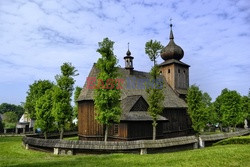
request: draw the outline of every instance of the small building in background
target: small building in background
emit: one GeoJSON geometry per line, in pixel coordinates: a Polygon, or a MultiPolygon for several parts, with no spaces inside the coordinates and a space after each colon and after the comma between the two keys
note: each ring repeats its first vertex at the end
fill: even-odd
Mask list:
{"type": "Polygon", "coordinates": [[[16,126],[16,133],[23,133],[32,132],[34,127],[34,120],[31,119],[27,113],[24,113],[20,119],[19,120],[19,121],[16,126]]]}

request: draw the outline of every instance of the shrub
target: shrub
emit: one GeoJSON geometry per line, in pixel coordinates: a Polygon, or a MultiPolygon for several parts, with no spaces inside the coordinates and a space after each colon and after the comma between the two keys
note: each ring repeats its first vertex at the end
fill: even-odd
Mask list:
{"type": "Polygon", "coordinates": [[[250,136],[243,136],[239,137],[234,137],[222,140],[213,144],[214,146],[216,145],[220,145],[235,144],[250,144],[250,136]]]}

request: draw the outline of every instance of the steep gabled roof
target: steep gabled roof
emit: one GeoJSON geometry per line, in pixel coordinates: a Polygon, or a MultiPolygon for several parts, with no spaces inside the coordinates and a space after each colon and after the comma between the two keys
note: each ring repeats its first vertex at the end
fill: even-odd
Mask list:
{"type": "MultiPolygon", "coordinates": [[[[133,108],[138,108],[134,106],[138,105],[138,103],[145,102],[148,107],[148,105],[147,103],[142,96],[138,95],[132,95],[134,96],[129,96],[123,99],[121,102],[122,112],[123,110],[120,120],[123,121],[152,121],[152,117],[148,114],[147,109],[138,111],[133,110],[133,108]]],[[[159,115],[158,115],[158,121],[166,121],[169,120],[164,117],[159,115]]]]}
{"type": "MultiPolygon", "coordinates": [[[[131,74],[128,72],[130,71],[123,68],[118,68],[118,71],[120,75],[119,79],[120,78],[124,80],[124,83],[122,84],[121,95],[121,100],[122,100],[130,96],[138,96],[136,95],[142,96],[147,102],[147,94],[145,89],[144,82],[150,80],[150,76],[149,73],[133,70],[131,74]]],[[[178,97],[178,96],[173,90],[167,83],[164,77],[162,77],[163,83],[164,81],[164,86],[163,90],[165,95],[164,103],[163,104],[165,108],[186,108],[187,106],[186,102],[182,99],[178,97]]],[[[87,79],[86,81],[83,88],[77,101],[89,100],[93,100],[94,90],[95,89],[89,89],[87,86],[87,79]]],[[[98,72],[98,70],[94,64],[89,74],[88,78],[93,77],[93,78],[97,78],[98,72]]],[[[132,103],[134,102],[134,98],[137,98],[135,97],[131,98],[128,98],[129,102],[132,103]]]]}

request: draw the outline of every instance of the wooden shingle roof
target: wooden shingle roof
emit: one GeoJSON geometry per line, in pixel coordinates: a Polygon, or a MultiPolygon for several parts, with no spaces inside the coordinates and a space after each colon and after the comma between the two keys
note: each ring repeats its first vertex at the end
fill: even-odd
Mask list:
{"type": "MultiPolygon", "coordinates": [[[[129,101],[125,103],[134,103],[135,98],[139,98],[136,96],[141,96],[146,100],[147,100],[147,96],[146,89],[145,90],[144,82],[149,81],[150,77],[149,73],[133,70],[133,72],[129,74],[129,70],[123,69],[125,68],[118,68],[118,71],[120,75],[119,78],[123,79],[124,83],[122,84],[121,95],[121,100],[122,100],[126,98],[129,101]],[[127,98],[128,97],[132,97],[131,98],[127,98]]],[[[165,108],[187,108],[187,106],[186,102],[182,99],[178,97],[178,96],[171,87],[167,84],[166,80],[162,77],[164,84],[165,85],[163,89],[165,97],[164,102],[163,104],[165,108]]],[[[83,88],[77,101],[89,100],[93,100],[94,94],[94,89],[89,89],[87,86],[87,81],[86,81],[83,88]]],[[[98,73],[98,70],[94,64],[90,72],[88,77],[97,77],[98,73]]]]}
{"type": "MultiPolygon", "coordinates": [[[[122,112],[120,120],[123,121],[150,121],[154,120],[152,118],[147,111],[148,106],[147,102],[145,100],[142,96],[138,95],[132,95],[134,96],[129,96],[125,98],[121,101],[121,104],[122,112]],[[138,103],[144,103],[147,107],[143,107],[139,108],[137,106],[138,112],[137,110],[133,110],[138,103]]],[[[168,119],[162,116],[158,115],[157,121],[167,121],[168,119]]]]}

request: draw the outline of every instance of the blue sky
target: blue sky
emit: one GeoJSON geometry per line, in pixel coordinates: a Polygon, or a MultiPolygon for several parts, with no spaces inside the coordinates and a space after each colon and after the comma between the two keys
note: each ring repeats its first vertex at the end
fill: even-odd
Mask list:
{"type": "MultiPolygon", "coordinates": [[[[108,37],[115,42],[114,52],[119,60],[119,65],[124,66],[123,58],[127,50],[127,43],[130,42],[130,50],[134,59],[134,70],[149,71],[152,65],[144,50],[145,43],[151,39],[158,40],[165,46],[169,40],[169,21],[172,17],[175,42],[182,47],[185,53],[182,61],[190,65],[190,84],[196,84],[204,91],[208,92],[214,99],[219,95],[222,89],[227,88],[236,90],[243,95],[247,95],[250,85],[250,0],[244,0],[159,0],[110,0],[104,1],[90,0],[0,0],[0,103],[4,102],[18,104],[25,101],[26,93],[29,87],[35,80],[44,79],[54,80],[54,76],[60,72],[60,67],[63,62],[71,62],[78,70],[80,75],[76,77],[76,85],[82,86],[93,64],[100,56],[96,51],[98,44],[103,38],[108,37]]],[[[158,58],[158,64],[164,61],[158,58]]]]}

